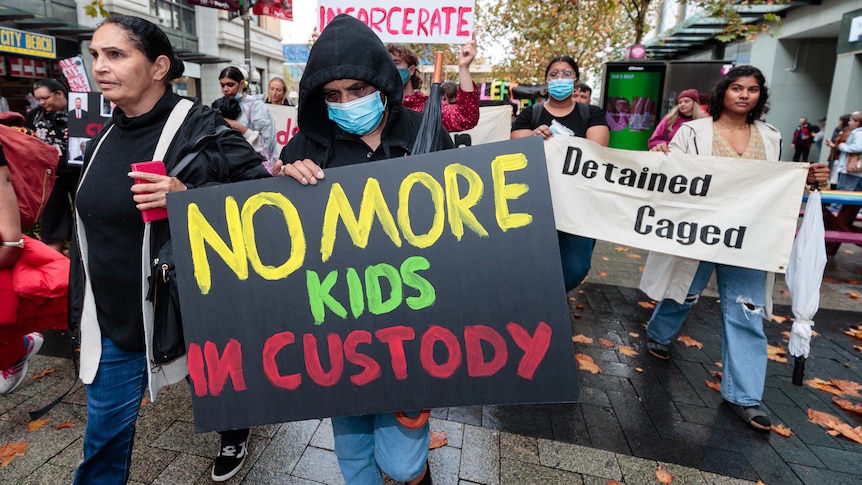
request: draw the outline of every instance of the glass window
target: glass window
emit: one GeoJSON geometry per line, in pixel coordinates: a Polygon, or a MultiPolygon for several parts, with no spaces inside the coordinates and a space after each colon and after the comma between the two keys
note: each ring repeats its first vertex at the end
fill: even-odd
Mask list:
{"type": "Polygon", "coordinates": [[[195,34],[194,8],[187,3],[186,0],[150,0],[150,12],[159,19],[159,22],[163,28],[168,28],[187,33],[195,34]]]}

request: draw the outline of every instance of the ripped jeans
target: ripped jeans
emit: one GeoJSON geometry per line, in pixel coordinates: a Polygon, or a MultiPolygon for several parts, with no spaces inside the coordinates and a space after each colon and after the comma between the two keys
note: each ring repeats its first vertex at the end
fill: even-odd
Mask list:
{"type": "Polygon", "coordinates": [[[761,400],[765,384],[767,361],[767,341],[763,328],[763,312],[766,278],[764,271],[702,261],[689,288],[686,302],[682,305],[671,299],[664,299],[656,307],[647,327],[648,338],[665,345],[670,344],[671,340],[680,330],[691,308],[695,304],[714,270],[716,270],[722,316],[722,348],[723,376],[721,384],[721,392],[724,399],[732,403],[744,406],[758,405],[761,400]]]}

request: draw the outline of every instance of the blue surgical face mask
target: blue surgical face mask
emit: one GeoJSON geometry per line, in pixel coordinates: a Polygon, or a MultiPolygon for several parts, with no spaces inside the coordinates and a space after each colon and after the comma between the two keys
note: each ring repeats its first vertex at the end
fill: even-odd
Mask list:
{"type": "Polygon", "coordinates": [[[373,93],[346,103],[338,103],[326,101],[329,119],[336,123],[341,129],[349,133],[361,136],[366,134],[378,126],[382,118],[386,106],[381,99],[378,90],[373,93]]]}
{"type": "Polygon", "coordinates": [[[574,89],[574,79],[556,79],[548,81],[548,91],[551,97],[559,101],[561,101],[571,96],[574,89]]]}
{"type": "Polygon", "coordinates": [[[398,68],[398,71],[401,78],[402,84],[403,86],[407,83],[411,76],[409,70],[409,68],[398,68]]]}
{"type": "Polygon", "coordinates": [[[238,101],[242,99],[243,95],[243,93],[241,89],[235,94],[234,99],[238,100],[238,101]]]}

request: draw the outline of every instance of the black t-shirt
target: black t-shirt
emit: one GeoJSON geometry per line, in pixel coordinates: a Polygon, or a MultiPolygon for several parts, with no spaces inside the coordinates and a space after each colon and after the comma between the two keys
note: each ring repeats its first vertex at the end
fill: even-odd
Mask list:
{"type": "Polygon", "coordinates": [[[556,117],[550,114],[547,109],[543,108],[538,123],[534,127],[532,122],[534,109],[538,109],[539,105],[533,105],[523,109],[512,125],[511,131],[523,129],[532,130],[543,124],[550,126],[554,119],[568,128],[575,132],[575,136],[585,138],[587,129],[594,126],[607,126],[604,110],[596,106],[588,105],[589,111],[589,118],[585,121],[579,114],[580,110],[576,105],[570,113],[562,117],[556,117]]]}

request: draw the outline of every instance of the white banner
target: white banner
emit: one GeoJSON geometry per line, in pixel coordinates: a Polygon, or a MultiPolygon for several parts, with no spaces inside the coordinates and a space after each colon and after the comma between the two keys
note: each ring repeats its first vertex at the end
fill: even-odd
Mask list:
{"type": "Polygon", "coordinates": [[[318,31],[322,32],[332,19],[337,15],[343,13],[353,16],[367,25],[385,42],[408,43],[425,43],[462,44],[472,39],[474,19],[474,0],[447,0],[429,3],[418,0],[320,0],[318,4],[318,31]]]}
{"type": "Polygon", "coordinates": [[[80,55],[69,58],[59,60],[58,62],[69,85],[70,91],[77,92],[90,92],[91,90],[86,68],[80,55]]]}
{"type": "Polygon", "coordinates": [[[544,143],[557,229],[566,232],[664,253],[737,266],[783,273],[789,259],[809,164],[764,161],[622,150],[606,148],[582,138],[555,136],[544,143]]]}

